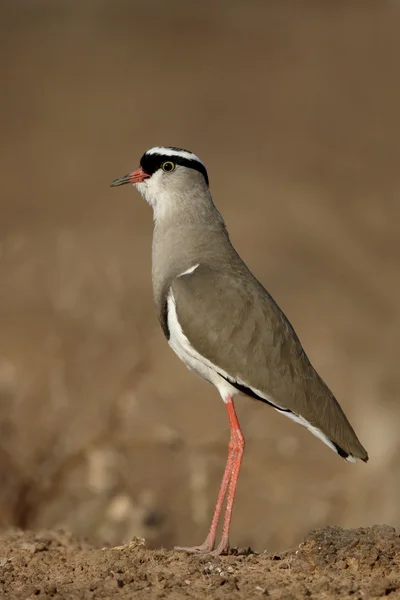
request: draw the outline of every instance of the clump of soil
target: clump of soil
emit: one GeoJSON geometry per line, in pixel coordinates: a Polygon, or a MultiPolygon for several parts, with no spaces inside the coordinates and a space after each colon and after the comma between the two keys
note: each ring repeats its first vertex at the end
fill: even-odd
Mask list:
{"type": "Polygon", "coordinates": [[[177,599],[192,598],[225,599],[267,597],[278,599],[319,598],[382,598],[390,595],[398,599],[400,592],[400,537],[391,526],[375,526],[353,530],[345,530],[335,527],[329,527],[312,532],[298,548],[279,555],[269,553],[255,554],[249,550],[218,558],[189,556],[172,550],[152,550],[147,548],[143,539],[137,538],[128,544],[112,548],[96,548],[65,533],[48,531],[40,533],[13,531],[4,533],[0,538],[0,593],[10,599],[42,598],[62,599],[129,598],[164,598],[177,599]]]}

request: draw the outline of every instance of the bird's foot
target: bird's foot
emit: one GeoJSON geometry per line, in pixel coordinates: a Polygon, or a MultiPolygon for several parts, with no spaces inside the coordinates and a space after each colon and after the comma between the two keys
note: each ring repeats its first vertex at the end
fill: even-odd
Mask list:
{"type": "Polygon", "coordinates": [[[230,552],[230,548],[229,541],[226,537],[226,540],[223,536],[218,546],[209,553],[209,555],[214,556],[228,555],[230,552]]]}
{"type": "Polygon", "coordinates": [[[181,551],[183,551],[187,553],[192,554],[206,555],[212,553],[213,549],[213,545],[205,542],[201,545],[189,547],[174,546],[174,550],[181,551]]]}
{"type": "Polygon", "coordinates": [[[214,556],[218,556],[226,554],[229,554],[229,541],[223,538],[222,539],[218,546],[214,549],[214,542],[207,540],[202,544],[197,546],[189,547],[185,547],[175,546],[174,549],[178,551],[183,551],[190,554],[205,555],[214,556]]]}

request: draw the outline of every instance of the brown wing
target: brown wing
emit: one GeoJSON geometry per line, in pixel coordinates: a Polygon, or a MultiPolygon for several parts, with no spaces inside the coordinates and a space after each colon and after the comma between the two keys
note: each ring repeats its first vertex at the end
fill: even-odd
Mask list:
{"type": "Polygon", "coordinates": [[[192,274],[175,278],[171,287],[175,300],[178,319],[184,333],[194,348],[212,363],[229,374],[232,380],[273,400],[275,405],[302,417],[312,426],[322,431],[345,456],[351,454],[366,461],[367,455],[338,403],[329,389],[311,365],[292,326],[272,298],[255,278],[246,269],[226,266],[225,270],[200,265],[192,274]]]}

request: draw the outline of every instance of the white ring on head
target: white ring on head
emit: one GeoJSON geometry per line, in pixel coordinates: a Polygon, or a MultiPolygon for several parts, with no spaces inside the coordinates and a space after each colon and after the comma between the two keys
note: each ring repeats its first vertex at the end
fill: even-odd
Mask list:
{"type": "Polygon", "coordinates": [[[203,165],[203,163],[196,155],[189,151],[181,150],[175,150],[171,148],[165,147],[153,147],[145,152],[146,155],[159,154],[164,156],[173,157],[175,156],[178,157],[190,160],[194,160],[198,162],[203,165]]]}

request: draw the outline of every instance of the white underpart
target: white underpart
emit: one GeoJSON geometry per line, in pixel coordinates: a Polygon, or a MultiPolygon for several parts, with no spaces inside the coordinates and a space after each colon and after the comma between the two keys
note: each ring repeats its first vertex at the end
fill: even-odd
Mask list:
{"type": "Polygon", "coordinates": [[[148,179],[143,182],[134,184],[136,188],[142,196],[148,203],[152,207],[154,220],[155,222],[160,221],[168,216],[174,209],[174,198],[169,190],[165,190],[162,184],[162,178],[164,173],[160,168],[148,179]]]}
{"type": "Polygon", "coordinates": [[[199,263],[197,263],[189,268],[185,271],[181,273],[178,277],[182,277],[182,276],[191,274],[196,270],[199,265],[199,263]]]}
{"type": "Polygon", "coordinates": [[[355,463],[360,460],[359,459],[350,454],[349,455],[349,456],[345,458],[345,460],[352,463],[355,463]]]}
{"type": "MultiPolygon", "coordinates": [[[[213,384],[218,390],[224,402],[227,402],[228,397],[232,397],[240,393],[239,390],[223,378],[225,377],[234,381],[234,378],[220,368],[216,366],[195,350],[184,333],[178,321],[175,299],[171,289],[167,299],[168,309],[168,326],[170,333],[169,344],[174,351],[189,369],[195,372],[203,378],[213,384]]],[[[251,389],[259,396],[270,402],[279,413],[289,418],[307,429],[336,453],[338,453],[333,443],[325,434],[302,417],[291,412],[279,409],[278,403],[268,396],[244,382],[237,380],[238,383],[251,389]]],[[[180,275],[190,274],[187,272],[193,272],[198,265],[195,265],[180,275]]],[[[357,462],[354,456],[350,455],[345,459],[350,462],[357,462]]]]}
{"type": "Polygon", "coordinates": [[[156,154],[160,154],[160,155],[173,157],[175,156],[183,158],[190,160],[195,160],[202,164],[204,163],[196,155],[191,152],[183,150],[176,150],[166,147],[154,147],[146,151],[146,155],[156,154]]]}

